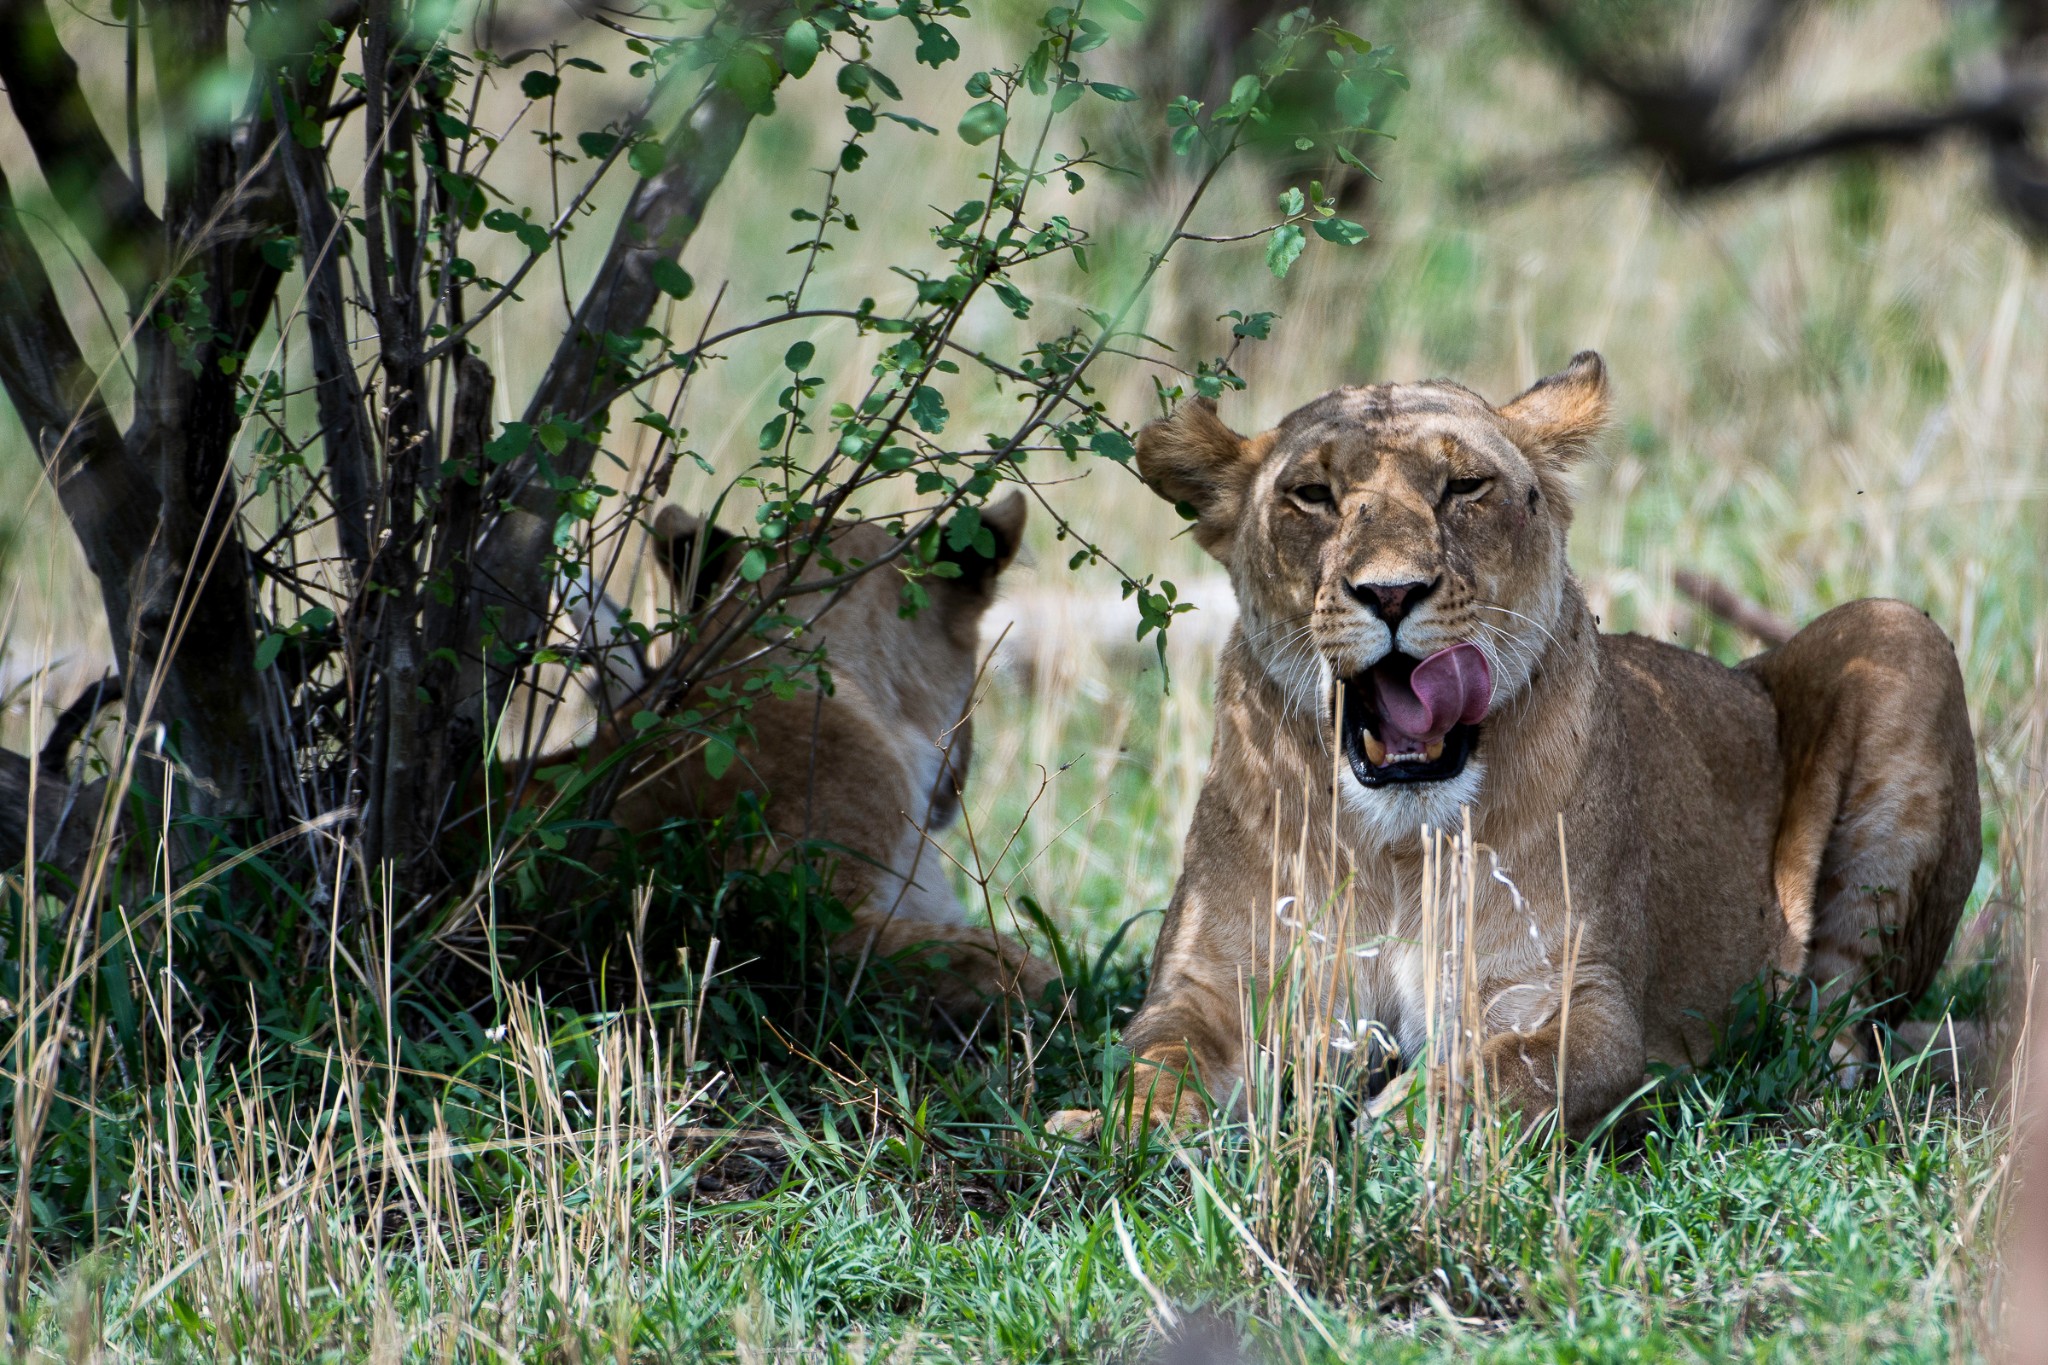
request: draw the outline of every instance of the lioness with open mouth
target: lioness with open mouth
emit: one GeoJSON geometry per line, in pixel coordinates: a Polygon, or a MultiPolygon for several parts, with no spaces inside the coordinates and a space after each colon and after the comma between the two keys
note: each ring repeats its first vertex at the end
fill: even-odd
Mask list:
{"type": "MultiPolygon", "coordinates": [[[[1567,564],[1568,467],[1588,450],[1609,405],[1603,362],[1590,351],[1501,408],[1448,381],[1339,388],[1246,439],[1197,399],[1141,432],[1137,465],[1149,487],[1193,515],[1196,540],[1229,569],[1242,616],[1220,659],[1213,761],[1185,845],[1183,872],[1159,937],[1148,998],[1125,1032],[1133,1060],[1132,1119],[1191,1125],[1242,1091],[1246,993],[1266,986],[1276,957],[1274,887],[1300,888],[1299,907],[1349,902],[1352,934],[1384,945],[1356,958],[1345,1013],[1374,1020],[1412,1062],[1427,1035],[1419,908],[1423,828],[1470,828],[1511,881],[1482,878],[1471,938],[1490,1092],[1531,1115],[1556,1109],[1559,1047],[1565,1048],[1564,1123],[1582,1133],[1640,1086],[1650,1061],[1682,1066],[1705,1059],[1739,989],[1768,969],[1806,977],[1831,1000],[1847,990],[1880,1021],[1897,1020],[1932,981],[1971,886],[1981,853],[1972,735],[1953,647],[1923,613],[1896,601],[1858,601],[1825,614],[1787,643],[1737,667],[1642,637],[1602,635],[1567,564]],[[1569,1012],[1561,1009],[1567,899],[1558,842],[1561,812],[1577,951],[1569,1012]]],[[[1095,1113],[1069,1110],[1052,1119],[1056,1131],[1090,1131],[1095,1113]]]]}

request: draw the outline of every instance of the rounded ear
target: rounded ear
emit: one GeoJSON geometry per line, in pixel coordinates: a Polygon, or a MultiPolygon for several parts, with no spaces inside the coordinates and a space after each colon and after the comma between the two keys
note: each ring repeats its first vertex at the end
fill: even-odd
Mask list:
{"type": "Polygon", "coordinates": [[[960,570],[959,576],[949,581],[973,588],[985,588],[1011,563],[1020,547],[1029,508],[1021,490],[1012,489],[1008,494],[980,508],[980,527],[990,533],[993,543],[993,554],[984,553],[979,547],[970,545],[966,550],[954,551],[945,537],[940,538],[939,560],[956,564],[960,570]]]}
{"type": "Polygon", "coordinates": [[[713,525],[708,528],[701,554],[697,550],[697,542],[705,527],[700,519],[671,503],[659,510],[652,529],[654,554],[678,592],[688,598],[690,610],[697,610],[728,573],[730,551],[739,539],[713,525]],[[694,583],[690,583],[694,563],[694,583]]]}
{"type": "Polygon", "coordinates": [[[1138,474],[1153,491],[1194,519],[1196,541],[1219,560],[1226,557],[1245,492],[1257,470],[1269,442],[1244,438],[1220,421],[1212,399],[1199,397],[1183,403],[1168,417],[1153,421],[1139,432],[1135,446],[1138,474]]]}
{"type": "Polygon", "coordinates": [[[1565,369],[1540,381],[1498,411],[1518,427],[1519,444],[1532,459],[1548,458],[1567,464],[1586,454],[1606,423],[1609,410],[1609,390],[1604,362],[1596,352],[1589,350],[1576,354],[1565,369]]]}

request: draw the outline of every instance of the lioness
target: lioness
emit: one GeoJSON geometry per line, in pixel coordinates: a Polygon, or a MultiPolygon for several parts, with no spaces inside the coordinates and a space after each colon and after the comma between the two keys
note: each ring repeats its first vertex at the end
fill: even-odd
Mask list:
{"type": "MultiPolygon", "coordinates": [[[[1348,1011],[1377,1021],[1413,1062],[1426,1038],[1417,893],[1424,826],[1454,831],[1463,813],[1527,903],[1517,910],[1507,884],[1483,877],[1471,930],[1490,1092],[1531,1115],[1556,1108],[1566,901],[1559,847],[1561,813],[1579,950],[1570,1005],[1563,1121],[1581,1133],[1639,1087],[1649,1060],[1681,1066],[1704,1059],[1738,989],[1767,969],[1802,975],[1831,997],[1850,990],[1882,1020],[1896,1019],[1931,983],[1978,868],[1980,836],[1972,734],[1952,646],[1923,613],[1896,601],[1859,601],[1826,613],[1785,644],[1735,667],[1637,635],[1602,635],[1567,564],[1568,468],[1586,452],[1609,407],[1604,364],[1590,351],[1501,408],[1444,381],[1337,389],[1247,439],[1197,399],[1140,433],[1137,468],[1152,490],[1193,515],[1196,540],[1229,569],[1242,616],[1220,658],[1212,762],[1185,845],[1183,870],[1158,940],[1148,998],[1124,1033],[1134,1059],[1134,1119],[1192,1125],[1244,1081],[1243,988],[1261,989],[1275,960],[1273,887],[1303,877],[1301,907],[1349,896],[1357,938],[1385,944],[1376,956],[1357,956],[1348,1011]]],[[[1053,1116],[1055,1130],[1087,1132],[1097,1116],[1072,1110],[1053,1116]]]]}
{"type": "MultiPolygon", "coordinates": [[[[675,817],[718,814],[747,789],[762,794],[768,829],[781,839],[823,844],[830,853],[833,892],[853,913],[853,926],[832,944],[835,955],[850,959],[893,958],[918,973],[938,1001],[956,1006],[1003,994],[1035,1000],[1056,973],[1014,939],[969,923],[931,837],[956,816],[971,757],[971,702],[980,656],[978,628],[1000,575],[1020,544],[1027,507],[1016,491],[981,512],[995,552],[941,550],[956,576],[923,578],[930,603],[908,618],[902,612],[905,575],[895,563],[878,564],[894,542],[879,526],[845,523],[830,536],[835,569],[813,560],[803,575],[816,582],[864,564],[877,565],[837,590],[789,597],[783,611],[810,624],[765,661],[795,662],[795,650],[821,650],[831,686],[781,699],[764,690],[749,713],[754,736],[723,776],[713,780],[688,734],[636,745],[626,757],[610,818],[628,832],[644,833],[675,817]]],[[[669,506],[655,520],[655,549],[687,603],[697,605],[732,573],[730,537],[669,506]]],[[[540,766],[602,762],[633,741],[635,713],[660,703],[672,711],[701,698],[662,703],[645,690],[618,707],[586,749],[538,761],[540,766]]],[[[734,649],[737,665],[759,666],[751,636],[734,649]]],[[[712,610],[708,630],[715,631],[732,616],[732,607],[712,610]]],[[[772,564],[765,575],[770,587],[789,567],[772,564]]]]}

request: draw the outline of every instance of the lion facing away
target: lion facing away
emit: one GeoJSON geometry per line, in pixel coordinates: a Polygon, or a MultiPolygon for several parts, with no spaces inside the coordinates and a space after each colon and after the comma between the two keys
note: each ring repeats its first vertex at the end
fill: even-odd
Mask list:
{"type": "MultiPolygon", "coordinates": [[[[1346,905],[1355,938],[1385,945],[1353,966],[1346,1014],[1376,1021],[1410,1061],[1421,1056],[1427,1028],[1419,914],[1423,826],[1454,831],[1464,818],[1522,893],[1482,877],[1471,931],[1490,1092],[1531,1115],[1556,1109],[1559,1048],[1565,1049],[1564,1123],[1582,1133],[1640,1086],[1651,1061],[1680,1067],[1704,1061],[1739,989],[1769,969],[1805,977],[1830,1000],[1845,993],[1889,1023],[1924,993],[1943,959],[1980,860],[1974,750],[1960,673],[1948,640],[1921,612],[1893,600],[1849,603],[1738,668],[1637,635],[1602,635],[1567,564],[1568,467],[1584,454],[1607,415],[1605,367],[1590,351],[1501,408],[1447,381],[1337,389],[1246,439],[1197,399],[1140,433],[1138,470],[1157,494],[1194,511],[1197,541],[1228,568],[1242,614],[1219,662],[1214,749],[1155,956],[1149,996],[1124,1033],[1133,1058],[1133,1119],[1195,1124],[1208,1097],[1228,1103],[1245,1079],[1244,993],[1269,984],[1276,956],[1272,888],[1300,886],[1302,906],[1346,905]],[[1562,1008],[1567,892],[1560,866],[1560,812],[1577,953],[1568,1012],[1562,1008]]],[[[1072,1110],[1053,1117],[1056,1131],[1086,1132],[1097,1116],[1072,1110]]]]}
{"type": "MultiPolygon", "coordinates": [[[[779,843],[826,849],[831,891],[852,913],[853,925],[831,945],[835,956],[858,964],[887,957],[916,975],[939,1003],[962,1007],[998,995],[1036,1000],[1056,973],[1015,939],[968,921],[933,837],[956,817],[971,755],[973,692],[980,665],[979,626],[1000,574],[1020,544],[1026,511],[1022,495],[1014,493],[982,511],[995,552],[941,550],[954,575],[922,578],[930,602],[912,616],[902,614],[904,572],[884,559],[894,542],[880,527],[852,521],[831,532],[831,553],[843,572],[872,565],[837,589],[792,595],[782,610],[805,626],[767,652],[749,635],[727,654],[732,669],[712,681],[736,683],[748,670],[820,652],[832,685],[781,698],[762,690],[749,713],[753,735],[721,777],[710,778],[696,737],[686,733],[635,743],[635,715],[651,708],[673,713],[702,698],[663,699],[650,687],[618,705],[585,749],[538,760],[538,767],[603,763],[625,748],[610,818],[624,831],[640,835],[674,818],[718,815],[748,790],[761,796],[765,825],[779,843]]],[[[732,538],[668,506],[654,526],[656,553],[688,605],[709,606],[705,634],[713,637],[738,608],[718,605],[717,588],[732,577],[732,538]]],[[[771,589],[790,566],[772,563],[762,585],[771,589]]],[[[806,576],[821,581],[834,573],[814,561],[806,576]]]]}

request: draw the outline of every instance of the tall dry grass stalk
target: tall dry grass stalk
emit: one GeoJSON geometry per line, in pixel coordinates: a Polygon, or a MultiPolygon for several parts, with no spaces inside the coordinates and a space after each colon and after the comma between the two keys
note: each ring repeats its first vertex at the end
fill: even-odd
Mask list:
{"type": "Polygon", "coordinates": [[[375,1073],[392,1065],[375,1037],[331,1050],[318,1096],[276,1099],[255,1057],[225,1093],[188,1067],[146,1117],[154,1135],[127,1191],[134,1292],[115,1302],[86,1291],[96,1270],[90,1261],[70,1271],[89,1310],[73,1332],[72,1359],[92,1359],[113,1341],[132,1349],[135,1325],[168,1314],[242,1357],[294,1358],[322,1339],[347,1358],[523,1358],[538,1343],[562,1359],[626,1358],[631,1334],[613,1335],[638,1285],[658,1282],[694,1250],[678,1181],[747,1135],[699,1123],[722,1080],[696,1067],[692,1010],[661,1017],[642,1007],[596,1022],[580,1044],[595,1058],[587,1087],[564,1084],[561,1048],[538,1001],[510,984],[499,1055],[498,1138],[457,1143],[439,1111],[421,1128],[393,1109],[375,1073]],[[503,1208],[480,1212],[465,1196],[485,1162],[517,1174],[517,1189],[503,1208]]]}
{"type": "MultiPolygon", "coordinates": [[[[1357,1289],[1358,1258],[1484,1265],[1521,1170],[1530,1144],[1552,1139],[1551,1193],[1561,1215],[1565,1152],[1561,1130],[1547,1119],[1524,1125],[1506,1116],[1488,1082],[1482,1054],[1490,1029],[1475,945],[1482,884],[1508,882],[1491,850],[1474,839],[1468,818],[1458,830],[1421,829],[1421,877],[1411,902],[1393,909],[1363,905],[1334,869],[1310,869],[1306,832],[1289,849],[1275,832],[1268,937],[1274,956],[1269,980],[1244,989],[1247,1069],[1243,1158],[1255,1209],[1245,1235],[1249,1247],[1267,1249],[1289,1279],[1345,1302],[1357,1289]],[[1360,968],[1386,952],[1412,949],[1425,1031],[1406,1056],[1386,1023],[1372,1016],[1359,987],[1360,968]],[[1409,1164],[1421,1199],[1398,1234],[1406,1243],[1397,1257],[1370,1250],[1389,1235],[1383,1212],[1352,1198],[1362,1179],[1389,1176],[1388,1162],[1409,1164]]],[[[1451,1318],[1470,1287],[1443,1275],[1424,1295],[1451,1318]]],[[[1570,951],[1559,965],[1558,1008],[1567,1010],[1576,958],[1570,951]]],[[[1557,1093],[1565,1088],[1561,1057],[1557,1093]]]]}

